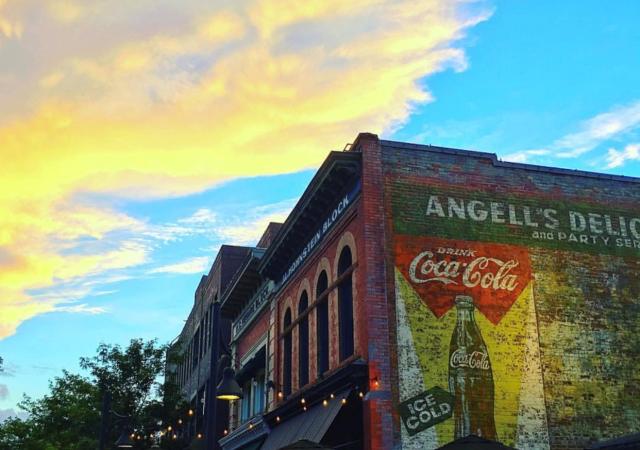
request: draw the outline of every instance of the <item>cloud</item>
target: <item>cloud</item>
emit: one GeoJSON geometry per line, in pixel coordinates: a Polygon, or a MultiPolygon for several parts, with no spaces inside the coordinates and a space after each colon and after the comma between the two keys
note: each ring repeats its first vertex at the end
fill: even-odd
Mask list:
{"type": "Polygon", "coordinates": [[[198,257],[191,258],[182,262],[163,266],[152,269],[147,273],[154,274],[160,273],[167,274],[184,274],[203,273],[208,271],[210,258],[206,256],[198,257]]]}
{"type": "Polygon", "coordinates": [[[7,385],[4,384],[0,384],[0,401],[2,400],[6,400],[9,396],[9,391],[7,385]]]}
{"type": "Polygon", "coordinates": [[[144,200],[181,196],[199,192],[238,177],[287,173],[319,165],[330,148],[341,147],[360,131],[389,131],[405,121],[417,104],[432,101],[423,77],[448,69],[464,70],[467,63],[460,42],[469,29],[492,14],[484,3],[465,0],[397,0],[311,1],[239,0],[235,2],[204,2],[200,0],[116,2],[65,0],[0,1],[0,61],[4,61],[0,83],[0,180],[0,246],[5,254],[0,261],[0,339],[13,333],[22,321],[57,308],[60,299],[33,294],[103,276],[121,275],[126,269],[151,263],[154,241],[170,241],[212,225],[233,242],[253,242],[260,231],[241,223],[216,223],[214,217],[194,216],[192,222],[156,227],[109,206],[109,200],[144,200]],[[108,200],[94,203],[83,200],[92,196],[108,200]]]}
{"type": "Polygon", "coordinates": [[[65,306],[59,306],[55,308],[55,311],[58,312],[79,313],[93,315],[101,314],[106,312],[106,309],[102,307],[89,306],[88,304],[75,304],[77,305],[65,306]]]}
{"type": "Polygon", "coordinates": [[[216,233],[225,243],[237,245],[255,245],[266,229],[270,222],[278,222],[283,223],[291,211],[297,199],[291,199],[284,201],[247,210],[244,214],[220,226],[215,229],[216,233]]]}
{"type": "Polygon", "coordinates": [[[24,419],[28,417],[28,414],[24,412],[18,411],[12,408],[8,408],[10,409],[0,409],[0,424],[6,420],[11,417],[17,418],[24,419]]]}
{"type": "MultiPolygon", "coordinates": [[[[609,111],[599,114],[579,124],[579,131],[568,134],[553,142],[548,148],[520,151],[504,156],[505,160],[516,162],[526,162],[533,156],[552,156],[562,158],[575,158],[589,152],[608,140],[620,137],[640,127],[640,101],[636,101],[627,105],[614,107],[609,111]]],[[[609,150],[609,168],[617,167],[616,163],[622,156],[622,161],[635,158],[625,158],[623,153],[609,150]]],[[[633,146],[630,151],[633,156],[633,146]]]]}
{"type": "Polygon", "coordinates": [[[630,160],[640,160],[640,143],[628,144],[630,145],[625,146],[624,150],[619,151],[613,148],[609,149],[607,156],[607,167],[608,169],[619,167],[623,165],[630,160]]]}

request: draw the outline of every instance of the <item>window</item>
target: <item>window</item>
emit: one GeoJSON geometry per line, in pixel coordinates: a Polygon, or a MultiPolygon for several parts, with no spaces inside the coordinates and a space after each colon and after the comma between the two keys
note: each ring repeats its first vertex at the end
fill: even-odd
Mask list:
{"type": "Polygon", "coordinates": [[[243,383],[242,384],[243,397],[240,406],[240,421],[241,423],[246,421],[252,417],[263,412],[265,404],[265,373],[264,369],[261,369],[243,383]]]}
{"type": "MultiPolygon", "coordinates": [[[[318,374],[319,376],[329,369],[329,323],[328,316],[328,296],[317,304],[317,362],[318,374]]],[[[316,300],[328,289],[328,277],[326,271],[323,270],[318,278],[316,289],[316,300]]]]}
{"type": "Polygon", "coordinates": [[[258,414],[263,412],[265,404],[266,397],[265,386],[265,373],[263,369],[262,371],[257,373],[253,380],[254,387],[253,408],[253,415],[258,414]]]}
{"type": "MultiPolygon", "coordinates": [[[[292,388],[291,384],[292,376],[292,339],[291,332],[290,329],[284,337],[283,354],[283,392],[285,396],[290,394],[292,388]]],[[[284,322],[284,329],[288,328],[292,324],[291,310],[289,307],[285,313],[284,322]]]]}
{"type": "MultiPolygon", "coordinates": [[[[298,363],[299,387],[305,386],[309,380],[309,329],[308,316],[304,316],[299,322],[298,343],[298,354],[299,358],[298,363]]],[[[308,294],[304,290],[301,296],[298,307],[298,315],[299,317],[305,312],[308,307],[308,294]]]]}
{"type": "Polygon", "coordinates": [[[241,403],[241,413],[240,417],[242,423],[247,420],[251,417],[251,404],[252,382],[249,378],[242,386],[243,396],[241,403]]]}
{"type": "Polygon", "coordinates": [[[200,353],[200,329],[198,329],[195,334],[193,338],[192,364],[194,368],[195,367],[196,367],[199,361],[200,353]]]}
{"type": "MultiPolygon", "coordinates": [[[[340,282],[338,286],[338,301],[339,323],[339,347],[340,361],[344,360],[352,355],[354,350],[353,309],[352,278],[352,274],[350,271],[340,282]]],[[[338,278],[345,274],[352,264],[352,257],[350,248],[345,246],[340,255],[338,263],[338,278]]]]}

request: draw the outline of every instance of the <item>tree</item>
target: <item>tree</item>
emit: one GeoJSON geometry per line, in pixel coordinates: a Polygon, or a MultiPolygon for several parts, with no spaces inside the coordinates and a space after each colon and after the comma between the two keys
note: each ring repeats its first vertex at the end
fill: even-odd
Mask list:
{"type": "Polygon", "coordinates": [[[140,416],[147,406],[157,399],[158,391],[161,385],[157,379],[164,367],[164,358],[165,350],[164,346],[158,346],[156,339],[146,342],[141,339],[133,339],[125,350],[118,345],[100,344],[97,350],[97,355],[92,358],[80,358],[80,366],[91,373],[96,384],[103,390],[108,390],[113,396],[113,408],[124,414],[132,416],[140,416]]]}
{"type": "MultiPolygon", "coordinates": [[[[112,409],[123,415],[131,416],[136,431],[148,435],[159,428],[158,422],[167,418],[167,412],[175,409],[175,401],[169,405],[162,402],[163,386],[159,381],[164,367],[165,347],[157,344],[157,340],[147,341],[133,339],[125,349],[117,345],[100,344],[94,357],[80,359],[80,366],[89,372],[88,377],[63,371],[62,376],[54,378],[50,383],[50,392],[39,399],[24,398],[19,406],[29,414],[26,419],[11,418],[0,425],[0,450],[84,450],[97,448],[100,429],[100,415],[104,391],[112,394],[112,409]]],[[[112,426],[109,439],[112,444],[121,430],[112,426]]],[[[140,441],[139,448],[144,448],[144,441],[140,441]]]]}

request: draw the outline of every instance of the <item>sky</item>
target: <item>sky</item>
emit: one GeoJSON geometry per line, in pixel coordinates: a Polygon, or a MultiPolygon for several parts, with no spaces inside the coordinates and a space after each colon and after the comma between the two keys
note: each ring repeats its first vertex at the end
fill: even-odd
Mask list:
{"type": "Polygon", "coordinates": [[[340,150],[361,132],[375,132],[380,138],[491,152],[504,160],[639,177],[640,165],[640,2],[513,0],[304,0],[139,0],[132,2],[97,0],[0,0],[0,354],[6,365],[0,377],[0,419],[20,413],[16,406],[24,393],[37,397],[47,393],[48,380],[67,369],[78,372],[78,357],[93,355],[99,343],[125,344],[136,336],[167,343],[178,335],[192,305],[195,288],[212,263],[221,244],[254,245],[269,221],[283,221],[330,150],[340,150]]]}

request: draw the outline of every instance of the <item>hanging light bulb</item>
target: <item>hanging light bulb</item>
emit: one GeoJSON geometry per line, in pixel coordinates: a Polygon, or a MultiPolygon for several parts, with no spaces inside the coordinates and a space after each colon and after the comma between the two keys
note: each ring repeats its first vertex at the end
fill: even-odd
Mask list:
{"type": "Polygon", "coordinates": [[[303,398],[302,397],[301,402],[303,405],[306,403],[306,400],[303,398]]]}
{"type": "Polygon", "coordinates": [[[167,428],[167,429],[169,432],[172,431],[172,427],[170,424],[167,428]]]}
{"type": "Polygon", "coordinates": [[[328,404],[328,402],[325,398],[323,401],[323,405],[325,408],[328,404]]]}
{"type": "Polygon", "coordinates": [[[182,419],[178,419],[178,424],[182,425],[181,424],[183,423],[182,419]]]}
{"type": "Polygon", "coordinates": [[[335,397],[333,393],[331,393],[330,396],[331,399],[334,399],[335,397]]]}
{"type": "Polygon", "coordinates": [[[194,412],[192,409],[189,409],[188,411],[188,415],[191,416],[193,416],[194,412]]]}
{"type": "Polygon", "coordinates": [[[343,405],[347,403],[347,402],[346,398],[342,398],[342,399],[341,401],[343,405]]]}
{"type": "Polygon", "coordinates": [[[202,433],[198,433],[197,435],[197,439],[202,439],[203,437],[202,433]]]}
{"type": "Polygon", "coordinates": [[[281,421],[280,416],[277,416],[276,419],[277,422],[279,423],[281,421]]]}

